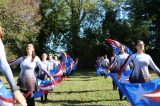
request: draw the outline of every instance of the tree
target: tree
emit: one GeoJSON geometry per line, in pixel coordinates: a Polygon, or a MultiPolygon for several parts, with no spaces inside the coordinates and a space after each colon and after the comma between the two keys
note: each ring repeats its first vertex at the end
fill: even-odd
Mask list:
{"type": "MultiPolygon", "coordinates": [[[[40,18],[39,14],[38,13],[39,6],[38,4],[39,2],[35,0],[29,0],[31,1],[25,0],[21,1],[21,0],[6,0],[0,2],[0,21],[1,25],[5,28],[5,34],[4,41],[6,42],[5,44],[8,49],[8,56],[13,55],[21,55],[24,53],[25,47],[27,42],[31,42],[36,43],[36,38],[38,31],[39,27],[36,24],[36,23],[40,18]]],[[[12,58],[11,56],[10,59],[12,58]]]]}

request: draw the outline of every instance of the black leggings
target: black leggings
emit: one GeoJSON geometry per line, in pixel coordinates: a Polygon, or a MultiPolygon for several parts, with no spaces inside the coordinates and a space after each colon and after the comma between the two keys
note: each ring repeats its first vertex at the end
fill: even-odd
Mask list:
{"type": "Polygon", "coordinates": [[[119,93],[119,96],[120,100],[123,100],[123,93],[119,90],[121,89],[118,89],[119,93]]]}
{"type": "Polygon", "coordinates": [[[47,97],[48,93],[47,93],[43,96],[41,96],[41,102],[46,101],[47,101],[47,97]]]}
{"type": "MultiPolygon", "coordinates": [[[[32,93],[28,95],[26,99],[27,103],[27,106],[35,106],[35,102],[33,94],[35,92],[32,92],[32,93]]],[[[20,91],[24,93],[26,93],[30,91],[22,90],[20,91]]]]}

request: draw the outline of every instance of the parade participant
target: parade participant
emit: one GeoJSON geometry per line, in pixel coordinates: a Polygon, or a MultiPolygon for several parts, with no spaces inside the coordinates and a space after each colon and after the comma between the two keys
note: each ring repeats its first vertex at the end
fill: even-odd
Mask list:
{"type": "MultiPolygon", "coordinates": [[[[145,48],[144,46],[144,42],[140,40],[138,40],[135,44],[136,53],[131,55],[128,60],[126,64],[125,63],[124,67],[119,71],[122,72],[120,71],[124,69],[123,68],[124,68],[131,62],[133,62],[133,70],[129,78],[130,83],[142,83],[147,82],[151,80],[151,77],[149,73],[148,66],[150,66],[160,77],[160,70],[155,64],[150,56],[151,55],[149,55],[145,53],[144,52],[145,48]]],[[[120,73],[117,76],[117,80],[120,77],[121,73],[120,73]]]]}
{"type": "Polygon", "coordinates": [[[60,61],[59,61],[57,56],[55,54],[54,58],[55,64],[57,67],[60,63],[60,61]]]}
{"type": "Polygon", "coordinates": [[[107,55],[105,55],[103,60],[102,61],[101,66],[104,68],[108,68],[109,62],[109,58],[108,60],[107,55]]]}
{"type": "MultiPolygon", "coordinates": [[[[120,45],[119,47],[120,51],[120,54],[116,56],[115,60],[114,61],[111,66],[111,67],[115,65],[116,63],[117,65],[117,70],[120,70],[120,68],[123,64],[129,55],[130,54],[125,53],[125,46],[124,45],[120,45]]],[[[119,92],[120,100],[122,100],[123,99],[123,95],[121,91],[120,90],[119,88],[119,92]]],[[[127,67],[122,71],[130,70],[130,66],[128,64],[127,67]]]]}
{"type": "MultiPolygon", "coordinates": [[[[2,40],[3,35],[4,35],[3,29],[0,25],[0,70],[3,74],[7,80],[7,82],[8,82],[13,93],[14,98],[19,101],[19,103],[23,106],[27,106],[26,101],[24,97],[17,88],[17,87],[14,80],[12,71],[11,70],[8,64],[6,57],[4,46],[2,40]]],[[[0,105],[1,106],[1,103],[0,105]]]]}
{"type": "MultiPolygon", "coordinates": [[[[44,53],[42,55],[42,64],[47,71],[49,71],[49,64],[47,60],[47,55],[48,54],[44,53]]],[[[40,67],[39,69],[39,76],[38,74],[39,78],[39,79],[44,80],[48,80],[48,77],[46,73],[44,73],[44,72],[40,67]]],[[[47,97],[48,93],[47,93],[44,95],[45,101],[47,101],[47,97]]],[[[41,102],[43,102],[43,95],[41,98],[41,102]]]]}
{"type": "MultiPolygon", "coordinates": [[[[113,65],[115,66],[112,66],[111,70],[110,68],[111,73],[116,73],[117,71],[117,64],[113,65]]],[[[114,61],[116,57],[116,53],[114,51],[110,60],[110,64],[112,64],[114,61]]],[[[112,79],[113,90],[116,90],[117,88],[117,87],[114,81],[112,79]]]]}
{"type": "Polygon", "coordinates": [[[53,79],[52,77],[44,67],[38,56],[35,55],[35,50],[33,44],[29,43],[26,48],[26,56],[23,56],[19,58],[15,61],[11,63],[10,62],[10,66],[14,66],[15,65],[20,64],[21,71],[19,75],[19,79],[20,85],[19,85],[22,92],[26,93],[27,92],[31,92],[33,93],[29,93],[31,94],[26,98],[28,106],[35,106],[35,103],[33,94],[34,92],[37,88],[36,78],[35,73],[35,68],[38,67],[42,68],[43,71],[48,75],[51,80],[53,79]]]}
{"type": "Polygon", "coordinates": [[[49,67],[49,71],[53,70],[56,66],[55,60],[53,59],[53,55],[50,51],[50,53],[48,53],[48,59],[49,67]]]}

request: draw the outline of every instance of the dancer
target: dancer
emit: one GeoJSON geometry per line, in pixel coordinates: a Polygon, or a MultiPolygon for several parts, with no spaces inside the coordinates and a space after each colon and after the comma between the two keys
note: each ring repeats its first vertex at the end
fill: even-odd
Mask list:
{"type": "MultiPolygon", "coordinates": [[[[160,70],[155,64],[150,56],[151,55],[149,55],[145,53],[144,52],[145,49],[144,42],[140,40],[138,40],[135,44],[136,53],[131,55],[128,60],[126,64],[124,66],[120,71],[124,69],[129,63],[133,61],[133,70],[129,78],[130,83],[142,83],[147,82],[151,80],[151,77],[149,73],[148,66],[150,66],[160,77],[160,70]]],[[[120,77],[121,73],[120,72],[117,76],[117,80],[120,77]]]]}
{"type": "Polygon", "coordinates": [[[56,66],[55,60],[53,59],[53,55],[50,51],[50,53],[48,53],[48,59],[49,67],[49,71],[53,70],[56,66]]]}
{"type": "MultiPolygon", "coordinates": [[[[116,63],[117,65],[117,69],[120,70],[120,68],[123,64],[125,60],[126,60],[129,55],[130,54],[125,53],[125,47],[126,46],[122,45],[120,47],[119,45],[120,53],[120,54],[116,56],[115,60],[114,61],[111,66],[111,67],[115,65],[116,63]]],[[[120,90],[119,88],[119,94],[120,100],[123,100],[123,96],[124,97],[121,91],[120,90]]],[[[128,64],[125,69],[122,71],[130,70],[130,66],[128,64]]],[[[121,81],[120,80],[120,82],[121,82],[121,81]]]]}
{"type": "MultiPolygon", "coordinates": [[[[111,73],[117,73],[117,64],[113,65],[115,66],[112,66],[111,70],[110,68],[111,73]]],[[[111,65],[114,61],[116,57],[116,53],[114,51],[110,60],[110,63],[111,65]]],[[[116,90],[117,88],[117,86],[113,80],[112,79],[113,90],[116,90]]]]}
{"type": "MultiPolygon", "coordinates": [[[[42,63],[46,70],[49,71],[49,64],[47,60],[47,55],[48,54],[44,53],[42,55],[42,63]]],[[[39,78],[42,80],[48,80],[48,78],[47,74],[45,74],[43,70],[40,68],[39,69],[39,78]]],[[[43,101],[43,95],[41,98],[41,102],[42,102],[46,101],[45,102],[47,101],[47,97],[48,93],[47,92],[44,96],[45,100],[43,101]]]]}
{"type": "Polygon", "coordinates": [[[9,84],[13,93],[14,98],[19,101],[19,103],[23,106],[27,106],[26,101],[24,97],[20,92],[17,87],[14,80],[12,72],[7,62],[6,57],[4,46],[2,40],[3,35],[4,35],[3,29],[0,25],[0,70],[3,74],[7,80],[7,81],[9,84]]]}
{"type": "Polygon", "coordinates": [[[33,93],[29,93],[31,94],[26,98],[28,106],[35,106],[35,103],[33,94],[34,92],[37,88],[36,78],[35,73],[35,69],[37,66],[41,68],[42,68],[43,71],[48,75],[51,80],[53,79],[52,76],[51,76],[43,65],[38,56],[35,55],[35,50],[33,44],[29,43],[26,48],[26,56],[23,56],[19,58],[15,61],[11,63],[10,62],[10,66],[14,66],[15,65],[20,64],[21,71],[19,75],[19,81],[21,82],[20,87],[21,91],[25,93],[27,92],[31,92],[33,93]]]}

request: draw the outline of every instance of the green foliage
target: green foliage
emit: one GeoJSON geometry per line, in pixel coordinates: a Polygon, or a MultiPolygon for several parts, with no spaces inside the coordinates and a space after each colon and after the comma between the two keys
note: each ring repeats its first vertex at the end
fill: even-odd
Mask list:
{"type": "Polygon", "coordinates": [[[73,58],[78,57],[80,61],[80,66],[85,67],[93,67],[97,56],[107,54],[110,56],[112,52],[111,46],[105,44],[104,38],[111,38],[116,40],[128,46],[132,49],[135,41],[139,39],[143,40],[146,45],[146,52],[151,54],[156,60],[160,60],[160,58],[158,55],[160,52],[160,35],[160,16],[159,12],[160,8],[160,0],[22,0],[0,0],[0,21],[1,25],[5,28],[5,35],[4,40],[7,50],[8,55],[11,56],[8,58],[14,58],[24,53],[26,43],[33,42],[36,46],[38,55],[40,55],[44,52],[52,52],[54,53],[63,50],[67,51],[73,58]]]}
{"type": "MultiPolygon", "coordinates": [[[[20,55],[24,54],[25,47],[28,42],[33,42],[35,45],[37,40],[36,37],[40,27],[36,26],[36,22],[40,19],[40,16],[38,14],[38,9],[37,5],[38,3],[33,1],[29,2],[26,0],[20,1],[22,0],[7,0],[4,2],[3,0],[0,4],[0,22],[2,26],[3,28],[4,26],[5,32],[4,41],[6,46],[8,50],[7,49],[8,56],[13,55],[20,55]]],[[[11,57],[9,57],[9,59],[14,59],[11,57]]]]}

